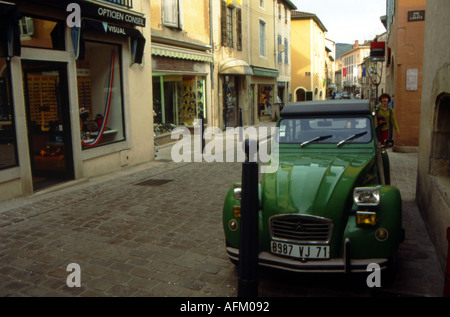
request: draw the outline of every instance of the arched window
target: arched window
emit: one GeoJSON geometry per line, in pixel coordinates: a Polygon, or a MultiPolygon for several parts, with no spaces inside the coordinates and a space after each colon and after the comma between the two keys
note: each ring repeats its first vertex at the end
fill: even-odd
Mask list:
{"type": "Polygon", "coordinates": [[[439,95],[436,101],[436,115],[434,123],[432,139],[432,150],[430,170],[430,175],[439,176],[450,177],[450,125],[447,123],[450,122],[450,93],[444,93],[439,95]]]}
{"type": "Polygon", "coordinates": [[[302,88],[300,88],[296,90],[296,101],[298,102],[305,101],[306,99],[306,90],[302,88]]]}

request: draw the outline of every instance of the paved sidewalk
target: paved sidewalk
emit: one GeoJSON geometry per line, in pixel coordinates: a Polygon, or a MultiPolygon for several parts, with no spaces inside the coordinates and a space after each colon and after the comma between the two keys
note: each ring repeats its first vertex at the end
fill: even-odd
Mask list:
{"type": "MultiPolygon", "coordinates": [[[[241,163],[175,163],[169,161],[170,147],[161,147],[156,161],[96,178],[74,182],[68,187],[56,187],[27,197],[0,203],[0,296],[154,296],[189,297],[196,296],[225,297],[237,295],[237,271],[225,254],[221,217],[223,201],[230,185],[241,177],[241,163]],[[66,267],[71,263],[78,263],[81,269],[81,287],[69,288],[65,282],[69,274],[66,267]]],[[[444,276],[414,200],[417,157],[416,153],[391,153],[393,185],[399,187],[402,192],[406,238],[400,249],[400,270],[393,286],[378,294],[386,295],[441,296],[444,276]]],[[[315,279],[308,282],[292,276],[261,271],[259,296],[372,296],[370,291],[344,287],[335,281],[315,279]]]]}

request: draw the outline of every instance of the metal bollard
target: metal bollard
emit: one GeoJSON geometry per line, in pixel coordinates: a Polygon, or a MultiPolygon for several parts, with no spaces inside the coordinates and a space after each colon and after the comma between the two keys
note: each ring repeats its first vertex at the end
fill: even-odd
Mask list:
{"type": "Polygon", "coordinates": [[[200,111],[199,115],[200,119],[201,133],[200,132],[201,144],[201,150],[203,154],[205,147],[205,136],[204,138],[205,127],[203,113],[203,111],[200,111]]]}
{"type": "Polygon", "coordinates": [[[447,229],[447,236],[448,244],[447,261],[446,270],[444,284],[444,289],[443,296],[446,297],[450,297],[450,227],[448,228],[447,229]]]}
{"type": "Polygon", "coordinates": [[[258,179],[259,167],[257,162],[252,160],[249,156],[250,142],[257,142],[246,140],[245,145],[247,157],[246,161],[243,163],[242,176],[241,222],[239,250],[238,283],[238,297],[258,297],[258,248],[258,179]]]}
{"type": "Polygon", "coordinates": [[[243,125],[242,112],[242,108],[239,108],[239,141],[242,142],[243,138],[243,125]]]}

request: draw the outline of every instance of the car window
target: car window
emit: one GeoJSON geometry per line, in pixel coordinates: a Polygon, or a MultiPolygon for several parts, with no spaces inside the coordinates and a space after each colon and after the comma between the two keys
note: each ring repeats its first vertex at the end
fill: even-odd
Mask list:
{"type": "Polygon", "coordinates": [[[312,117],[310,118],[286,118],[281,120],[279,126],[279,141],[281,144],[286,143],[301,143],[309,141],[316,138],[324,138],[313,143],[333,143],[335,144],[356,134],[361,135],[345,143],[369,143],[372,139],[372,133],[371,124],[369,118],[361,117],[329,117],[323,118],[312,117]]]}

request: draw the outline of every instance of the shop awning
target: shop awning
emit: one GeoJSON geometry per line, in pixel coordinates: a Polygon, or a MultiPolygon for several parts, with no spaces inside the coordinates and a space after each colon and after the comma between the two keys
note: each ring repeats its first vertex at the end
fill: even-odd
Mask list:
{"type": "Polygon", "coordinates": [[[136,29],[113,24],[108,22],[104,22],[83,18],[81,24],[81,28],[76,27],[72,28],[72,38],[77,59],[84,59],[84,31],[91,31],[103,34],[108,34],[121,37],[130,37],[131,41],[132,63],[142,63],[143,53],[146,40],[140,31],[136,29]]]}
{"type": "Polygon", "coordinates": [[[222,60],[219,64],[219,74],[224,75],[250,75],[250,76],[254,75],[252,68],[248,65],[245,61],[233,58],[229,58],[222,60]]]}
{"type": "Polygon", "coordinates": [[[185,59],[190,60],[205,62],[213,62],[213,56],[209,53],[182,48],[161,44],[156,43],[152,43],[151,52],[152,50],[152,55],[159,56],[163,56],[173,58],[185,59]]]}
{"type": "Polygon", "coordinates": [[[264,77],[268,77],[277,78],[279,75],[279,71],[275,69],[264,68],[255,66],[252,65],[254,76],[264,77]]]}
{"type": "Polygon", "coordinates": [[[8,3],[0,3],[0,57],[20,56],[21,52],[20,33],[18,22],[21,17],[21,15],[16,5],[8,3]]]}

